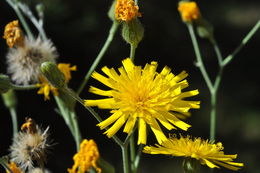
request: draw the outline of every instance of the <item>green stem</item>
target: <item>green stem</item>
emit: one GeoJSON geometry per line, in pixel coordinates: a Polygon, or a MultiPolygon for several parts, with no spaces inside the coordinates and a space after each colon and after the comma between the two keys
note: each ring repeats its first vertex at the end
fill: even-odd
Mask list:
{"type": "Polygon", "coordinates": [[[136,155],[135,150],[135,145],[134,134],[132,134],[130,140],[130,152],[131,166],[131,170],[134,171],[135,169],[135,164],[134,163],[136,155]]]}
{"type": "Polygon", "coordinates": [[[136,48],[137,48],[134,44],[130,44],[130,58],[132,61],[133,62],[134,62],[135,54],[136,48]]]}
{"type": "Polygon", "coordinates": [[[216,132],[216,118],[217,120],[216,113],[216,108],[217,96],[217,92],[213,92],[211,95],[211,105],[210,120],[210,139],[211,141],[215,140],[216,132]]]}
{"type": "Polygon", "coordinates": [[[99,53],[92,65],[86,75],[77,92],[78,95],[80,95],[80,94],[84,88],[90,77],[92,73],[95,69],[103,57],[111,43],[118,28],[119,24],[117,21],[114,21],[110,29],[109,34],[106,41],[105,42],[105,43],[99,53]]]}
{"type": "Polygon", "coordinates": [[[127,147],[128,149],[128,144],[121,146],[122,153],[123,163],[123,167],[124,173],[129,173],[129,167],[128,154],[127,147]]]}
{"type": "Polygon", "coordinates": [[[24,86],[14,85],[13,83],[12,88],[12,89],[17,90],[27,90],[36,89],[39,88],[35,85],[30,85],[24,86]]]}
{"type": "MultiPolygon", "coordinates": [[[[94,117],[98,122],[102,122],[102,119],[101,118],[91,107],[85,106],[84,101],[74,92],[70,89],[68,88],[63,88],[63,91],[69,95],[74,99],[77,101],[87,109],[94,117]]],[[[123,142],[115,135],[113,135],[112,138],[118,145],[122,146],[123,144],[123,142]]]]}
{"type": "Polygon", "coordinates": [[[3,160],[4,159],[0,158],[0,164],[7,170],[11,173],[13,173],[13,172],[6,164],[3,160]]]}
{"type": "Polygon", "coordinates": [[[216,54],[218,61],[219,67],[222,67],[223,57],[217,43],[215,42],[217,41],[214,41],[213,46],[216,53],[216,54]]]}
{"type": "Polygon", "coordinates": [[[31,21],[37,29],[43,40],[47,40],[47,37],[45,31],[44,31],[42,23],[40,23],[33,14],[29,7],[25,4],[23,4],[19,2],[17,4],[18,6],[22,11],[31,21]]]}
{"type": "Polygon", "coordinates": [[[256,24],[245,37],[237,48],[229,55],[225,58],[223,62],[223,66],[225,66],[231,62],[236,54],[244,47],[253,36],[260,27],[260,19],[256,24]]]}
{"type": "Polygon", "coordinates": [[[10,108],[9,108],[11,116],[13,128],[13,137],[15,137],[18,131],[18,128],[17,121],[18,123],[17,119],[17,115],[16,108],[14,107],[10,108]]]}
{"type": "Polygon", "coordinates": [[[192,25],[193,24],[187,24],[187,25],[191,38],[195,53],[197,61],[197,65],[199,68],[206,83],[211,93],[212,93],[214,89],[213,86],[213,85],[206,70],[203,62],[202,59],[198,44],[194,31],[194,29],[192,25]]]}
{"type": "Polygon", "coordinates": [[[134,166],[135,168],[133,172],[134,173],[136,173],[138,169],[139,165],[142,152],[144,146],[145,145],[141,144],[138,149],[134,162],[134,166]]]}
{"type": "Polygon", "coordinates": [[[80,145],[80,144],[82,140],[81,134],[79,128],[77,117],[75,113],[76,112],[71,112],[71,116],[74,129],[74,133],[77,146],[77,151],[79,151],[80,145]]]}
{"type": "Polygon", "coordinates": [[[25,19],[24,18],[24,17],[21,13],[18,7],[17,1],[13,2],[12,0],[6,0],[6,1],[14,10],[23,26],[25,30],[27,35],[28,35],[28,37],[32,39],[33,38],[34,38],[32,33],[25,19]]]}

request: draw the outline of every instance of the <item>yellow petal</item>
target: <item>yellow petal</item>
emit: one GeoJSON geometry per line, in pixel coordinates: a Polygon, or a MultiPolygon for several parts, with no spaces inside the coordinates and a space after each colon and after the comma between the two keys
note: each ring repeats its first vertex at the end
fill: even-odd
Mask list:
{"type": "Polygon", "coordinates": [[[128,118],[128,119],[125,126],[123,131],[126,133],[129,133],[127,134],[131,133],[136,121],[136,116],[132,115],[128,118]]]}
{"type": "Polygon", "coordinates": [[[110,128],[104,133],[110,138],[119,130],[126,121],[129,115],[123,114],[123,116],[122,116],[113,124],[111,128],[110,128]]]}
{"type": "Polygon", "coordinates": [[[143,118],[139,118],[138,129],[138,145],[141,144],[146,144],[147,136],[146,127],[146,123],[144,119],[143,118]]]}
{"type": "Polygon", "coordinates": [[[120,111],[115,111],[110,117],[96,125],[100,127],[100,129],[104,129],[105,128],[116,121],[122,114],[122,112],[120,111]]]}

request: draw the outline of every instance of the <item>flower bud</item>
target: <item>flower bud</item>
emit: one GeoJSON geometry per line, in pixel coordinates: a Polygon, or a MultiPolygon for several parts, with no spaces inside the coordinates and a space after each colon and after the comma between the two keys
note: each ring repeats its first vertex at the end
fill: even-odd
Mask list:
{"type": "Polygon", "coordinates": [[[17,99],[14,91],[13,90],[9,90],[9,91],[3,94],[2,94],[4,105],[8,108],[15,108],[17,104],[17,99]]]}
{"type": "Polygon", "coordinates": [[[59,89],[64,87],[65,85],[65,78],[64,74],[60,71],[55,63],[51,62],[45,62],[41,64],[41,71],[44,76],[53,87],[54,85],[54,87],[59,89]]]}
{"type": "Polygon", "coordinates": [[[122,36],[124,40],[128,43],[133,45],[137,47],[137,46],[142,39],[144,35],[144,29],[142,25],[138,19],[137,18],[128,22],[124,22],[123,24],[122,31],[122,36]]]}
{"type": "Polygon", "coordinates": [[[0,94],[5,93],[10,89],[12,88],[12,85],[10,80],[8,76],[3,74],[0,74],[0,94]]]}
{"type": "Polygon", "coordinates": [[[197,28],[197,32],[200,37],[203,38],[209,39],[209,41],[212,41],[210,42],[215,43],[214,35],[213,31],[214,33],[214,29],[213,27],[208,21],[203,18],[200,18],[202,19],[196,21],[195,23],[197,27],[195,28],[197,28]]]}
{"type": "Polygon", "coordinates": [[[198,173],[200,169],[200,165],[201,166],[199,161],[193,158],[187,157],[186,157],[183,162],[183,165],[184,173],[198,173]]]}
{"type": "Polygon", "coordinates": [[[108,17],[113,21],[115,21],[115,10],[116,0],[114,0],[107,14],[108,14],[108,17]]]}

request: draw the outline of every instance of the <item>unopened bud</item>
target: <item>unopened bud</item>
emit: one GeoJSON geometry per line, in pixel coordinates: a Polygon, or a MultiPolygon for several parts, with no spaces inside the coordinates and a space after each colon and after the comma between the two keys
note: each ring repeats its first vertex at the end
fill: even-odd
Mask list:
{"type": "Polygon", "coordinates": [[[64,74],[60,71],[55,63],[51,62],[45,62],[41,64],[41,71],[42,73],[51,85],[54,86],[54,87],[59,89],[64,87],[65,85],[65,78],[64,74]]]}
{"type": "Polygon", "coordinates": [[[1,74],[0,75],[0,94],[5,93],[8,91],[12,88],[12,85],[10,79],[7,75],[1,74]]]}
{"type": "Polygon", "coordinates": [[[200,18],[202,19],[196,21],[195,23],[197,28],[197,32],[200,37],[203,38],[209,39],[209,42],[210,40],[213,44],[215,42],[214,35],[214,29],[212,25],[206,20],[204,18],[200,18]]]}
{"type": "Polygon", "coordinates": [[[128,43],[134,45],[136,47],[143,38],[144,34],[144,29],[140,21],[136,18],[128,22],[125,22],[123,23],[122,34],[123,39],[128,43]]]}
{"type": "Polygon", "coordinates": [[[184,159],[183,164],[184,173],[198,173],[200,169],[200,165],[201,166],[199,161],[198,160],[193,158],[188,157],[184,159]]]}
{"type": "Polygon", "coordinates": [[[38,14],[39,18],[43,18],[44,12],[44,5],[41,3],[40,3],[36,5],[36,10],[38,14]]]}
{"type": "Polygon", "coordinates": [[[116,0],[114,0],[107,14],[108,14],[108,17],[113,21],[115,21],[115,10],[116,0]]]}
{"type": "Polygon", "coordinates": [[[14,91],[13,90],[9,90],[9,91],[3,94],[2,95],[3,100],[4,104],[7,108],[15,108],[17,104],[17,98],[14,91]]]}

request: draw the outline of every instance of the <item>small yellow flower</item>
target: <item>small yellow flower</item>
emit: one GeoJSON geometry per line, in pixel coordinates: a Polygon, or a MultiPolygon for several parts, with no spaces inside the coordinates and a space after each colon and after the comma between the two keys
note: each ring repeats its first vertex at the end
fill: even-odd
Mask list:
{"type": "Polygon", "coordinates": [[[71,71],[76,71],[77,69],[76,65],[75,65],[71,67],[71,66],[70,64],[60,63],[58,65],[59,70],[65,75],[65,81],[66,83],[69,82],[70,78],[71,80],[71,71]]]}
{"type": "Polygon", "coordinates": [[[237,154],[233,155],[225,155],[223,151],[221,151],[225,148],[223,147],[221,142],[215,143],[207,140],[203,140],[200,138],[196,138],[193,140],[190,136],[184,137],[180,136],[179,140],[175,135],[173,135],[166,141],[165,141],[160,145],[156,144],[156,146],[155,147],[151,146],[147,146],[145,147],[143,152],[145,153],[152,154],[162,154],[174,156],[179,157],[188,157],[193,158],[199,160],[202,165],[206,165],[211,168],[219,168],[219,166],[222,166],[229,169],[233,170],[237,170],[244,166],[244,164],[242,163],[237,163],[232,160],[237,158],[237,154]]]}
{"type": "Polygon", "coordinates": [[[190,126],[178,118],[182,116],[186,118],[191,108],[199,108],[199,101],[187,101],[186,98],[197,95],[199,92],[195,90],[183,92],[182,90],[188,86],[188,82],[184,80],[188,75],[185,71],[175,76],[168,67],[164,67],[161,72],[156,72],[158,64],[154,62],[147,64],[142,70],[141,66],[135,66],[131,60],[128,58],[122,61],[123,67],[118,68],[119,75],[114,68],[103,67],[102,70],[108,77],[102,75],[96,72],[92,73],[92,77],[112,89],[109,90],[102,90],[95,87],[90,87],[90,92],[99,95],[108,97],[108,98],[93,100],[85,100],[85,106],[97,106],[102,109],[112,109],[110,117],[98,124],[101,129],[104,129],[112,124],[113,124],[105,133],[111,138],[125,123],[124,132],[130,134],[132,131],[136,123],[138,124],[138,144],[146,144],[147,136],[147,124],[151,128],[159,143],[167,139],[160,127],[159,122],[166,128],[169,130],[176,129],[176,127],[186,131],[190,126]]]}
{"type": "Polygon", "coordinates": [[[40,83],[37,83],[36,86],[40,88],[37,93],[38,94],[43,94],[44,96],[44,100],[48,100],[50,99],[49,95],[51,91],[56,97],[58,94],[58,89],[49,84],[49,82],[44,78],[46,77],[40,76],[39,79],[40,83]]]}
{"type": "MultiPolygon", "coordinates": [[[[10,162],[12,163],[8,164],[8,166],[12,171],[14,173],[24,173],[19,169],[21,168],[18,168],[16,164],[14,162],[10,162]]],[[[7,169],[6,173],[10,173],[7,169]]]]}
{"type": "Polygon", "coordinates": [[[178,9],[181,15],[183,21],[186,22],[191,22],[200,18],[201,17],[199,8],[198,7],[196,3],[197,2],[192,1],[188,2],[190,1],[184,2],[186,1],[181,1],[179,4],[178,9]]]}
{"type": "MultiPolygon", "coordinates": [[[[49,95],[51,91],[56,97],[58,94],[58,89],[54,87],[50,84],[49,83],[45,77],[41,76],[40,75],[39,80],[40,82],[35,85],[40,88],[37,93],[39,94],[43,94],[44,96],[44,100],[48,100],[50,99],[49,95]]],[[[65,78],[65,82],[68,83],[71,78],[71,71],[76,71],[77,69],[77,67],[75,65],[71,67],[71,65],[69,64],[63,63],[59,63],[58,66],[59,70],[64,74],[65,78]]]]}
{"type": "Polygon", "coordinates": [[[14,20],[16,21],[13,21],[9,23],[5,26],[4,34],[3,38],[6,39],[7,44],[11,49],[14,45],[18,44],[19,45],[23,45],[24,38],[23,35],[21,28],[20,28],[18,20],[14,20]]]}
{"type": "Polygon", "coordinates": [[[115,18],[120,21],[123,21],[128,22],[138,17],[141,17],[141,13],[139,12],[139,8],[135,3],[133,0],[117,0],[115,8],[115,18]]]}
{"type": "Polygon", "coordinates": [[[73,158],[74,162],[74,164],[71,169],[68,169],[68,172],[71,173],[84,173],[90,171],[90,168],[93,167],[98,172],[96,173],[101,173],[101,168],[98,167],[96,163],[99,158],[99,153],[98,148],[94,140],[90,139],[91,140],[84,139],[80,145],[80,149],[78,153],[75,154],[73,158]]]}

